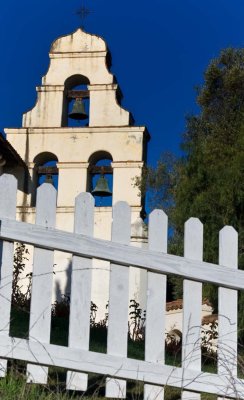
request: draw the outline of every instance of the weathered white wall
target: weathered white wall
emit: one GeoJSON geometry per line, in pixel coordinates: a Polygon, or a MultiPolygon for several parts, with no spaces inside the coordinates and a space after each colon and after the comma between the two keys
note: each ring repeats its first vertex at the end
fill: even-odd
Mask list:
{"type": "Polygon", "coordinates": [[[108,71],[106,58],[107,54],[107,50],[105,42],[97,36],[88,34],[79,29],[72,34],[57,40],[52,45],[50,53],[50,65],[47,73],[42,80],[42,86],[37,88],[38,95],[36,104],[33,109],[23,115],[23,127],[60,127],[62,123],[63,102],[65,98],[65,82],[70,76],[77,75],[81,75],[87,78],[90,83],[89,87],[90,95],[90,117],[89,126],[129,126],[129,112],[120,107],[116,100],[118,85],[113,83],[114,81],[113,75],[108,71]]]}

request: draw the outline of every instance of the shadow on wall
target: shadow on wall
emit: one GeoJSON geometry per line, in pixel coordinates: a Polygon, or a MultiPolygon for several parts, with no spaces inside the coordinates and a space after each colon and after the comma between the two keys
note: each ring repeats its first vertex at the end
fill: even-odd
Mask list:
{"type": "MultiPolygon", "coordinates": [[[[60,302],[66,297],[70,298],[71,288],[71,282],[72,264],[72,260],[70,260],[67,267],[65,271],[66,276],[65,283],[66,281],[65,288],[62,290],[60,283],[61,279],[62,279],[63,282],[63,278],[59,279],[59,271],[55,272],[54,273],[55,294],[55,300],[58,302],[60,302]]],[[[63,271],[60,272],[61,273],[63,274],[63,271]]]]}

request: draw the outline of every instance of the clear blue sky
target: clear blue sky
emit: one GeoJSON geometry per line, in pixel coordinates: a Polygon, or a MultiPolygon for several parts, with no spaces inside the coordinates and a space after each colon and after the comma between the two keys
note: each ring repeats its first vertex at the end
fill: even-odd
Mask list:
{"type": "MultiPolygon", "coordinates": [[[[123,0],[85,0],[86,5],[94,11],[86,20],[85,25],[86,31],[104,36],[112,53],[112,71],[116,76],[124,95],[123,105],[132,112],[138,125],[147,125],[152,137],[149,147],[148,162],[153,165],[163,151],[172,151],[179,154],[180,139],[185,125],[185,116],[189,113],[197,112],[194,86],[202,83],[204,71],[210,60],[218,55],[220,50],[226,47],[244,47],[244,0],[123,0]]],[[[35,87],[41,83],[41,76],[46,73],[48,66],[48,52],[52,41],[59,36],[70,33],[82,24],[75,11],[82,5],[81,0],[21,0],[9,0],[1,2],[0,25],[0,45],[1,53],[0,76],[0,132],[5,127],[20,127],[22,113],[34,105],[36,96],[35,87]]]]}

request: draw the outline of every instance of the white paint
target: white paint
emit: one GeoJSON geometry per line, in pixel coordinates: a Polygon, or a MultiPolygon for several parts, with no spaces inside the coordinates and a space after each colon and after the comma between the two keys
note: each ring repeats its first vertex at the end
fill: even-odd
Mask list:
{"type": "MultiPolygon", "coordinates": [[[[111,264],[110,278],[109,301],[108,328],[107,353],[111,355],[117,355],[123,357],[127,357],[128,329],[129,285],[129,268],[121,265],[111,264]]],[[[113,210],[112,241],[118,243],[127,244],[130,242],[131,230],[131,220],[130,209],[127,203],[123,202],[119,202],[114,206],[113,210]]],[[[126,381],[108,378],[106,382],[106,397],[113,398],[126,398],[126,381]]]]}
{"type": "MultiPolygon", "coordinates": [[[[145,347],[145,360],[147,361],[164,364],[165,360],[165,341],[161,339],[164,338],[165,328],[166,295],[166,275],[158,274],[152,272],[148,272],[148,290],[146,316],[145,347]]],[[[154,210],[149,217],[149,250],[156,251],[167,253],[167,248],[168,224],[168,219],[165,213],[161,210],[154,210]]],[[[162,387],[149,385],[144,385],[144,400],[157,400],[164,399],[164,390],[162,387]]]]}
{"type": "MultiPolygon", "coordinates": [[[[91,283],[92,274],[92,261],[93,260],[81,257],[73,256],[72,263],[71,288],[70,309],[69,332],[69,345],[72,349],[74,347],[85,350],[89,350],[90,324],[91,283]]],[[[74,232],[93,236],[94,218],[94,198],[88,193],[83,193],[76,197],[75,212],[75,217],[74,232]]],[[[68,390],[87,390],[88,378],[87,374],[72,372],[68,371],[67,376],[67,381],[66,386],[68,390]]]]}
{"type": "MultiPolygon", "coordinates": [[[[0,321],[0,335],[9,335],[12,290],[13,268],[13,258],[14,246],[12,242],[0,241],[0,256],[1,260],[0,271],[0,312],[1,316],[0,321]]],[[[16,209],[16,204],[17,182],[13,176],[5,174],[0,177],[0,212],[2,217],[15,219],[16,209]]],[[[0,360],[0,377],[4,377],[7,369],[7,362],[4,360],[0,360]]]]}
{"type": "MultiPolygon", "coordinates": [[[[194,282],[185,279],[183,283],[183,319],[182,352],[182,366],[183,370],[189,368],[197,371],[201,371],[201,330],[202,308],[202,284],[199,282],[194,282]]],[[[203,256],[203,224],[196,218],[191,218],[185,223],[184,242],[184,257],[189,259],[201,261],[203,256]]],[[[193,398],[197,400],[202,399],[200,394],[183,391],[181,396],[182,400],[189,400],[193,398]]]]}
{"type": "MultiPolygon", "coordinates": [[[[219,314],[218,319],[218,373],[223,376],[224,375],[228,376],[230,381],[230,385],[234,390],[232,379],[237,376],[237,335],[238,329],[237,324],[238,314],[237,316],[238,304],[237,297],[238,293],[234,290],[219,287],[218,291],[219,299],[218,310],[219,314]]],[[[238,234],[231,226],[226,226],[219,232],[219,263],[231,272],[238,268],[238,234]]]]}
{"type": "MultiPolygon", "coordinates": [[[[54,252],[51,250],[36,248],[34,250],[33,273],[32,278],[31,301],[30,311],[29,334],[30,339],[36,340],[42,343],[49,343],[50,339],[51,325],[52,284],[54,257],[54,252]]],[[[37,193],[36,218],[36,224],[42,226],[44,229],[49,228],[54,228],[56,219],[56,191],[52,185],[45,183],[38,188],[37,193]]],[[[36,383],[47,384],[48,370],[46,367],[31,365],[27,365],[27,381],[36,383]]]]}

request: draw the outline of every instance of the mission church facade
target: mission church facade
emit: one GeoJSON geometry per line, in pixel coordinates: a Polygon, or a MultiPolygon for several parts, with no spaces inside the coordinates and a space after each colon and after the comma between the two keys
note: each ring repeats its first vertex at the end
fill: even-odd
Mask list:
{"type": "MultiPolygon", "coordinates": [[[[16,176],[18,182],[17,219],[31,223],[35,223],[35,205],[37,188],[44,180],[53,183],[58,190],[57,203],[56,228],[72,232],[74,224],[74,209],[75,197],[81,192],[93,192],[101,177],[105,178],[108,185],[108,196],[95,196],[95,209],[94,236],[98,238],[111,239],[112,205],[119,201],[125,201],[130,205],[132,213],[131,243],[137,246],[144,246],[147,240],[147,236],[141,216],[143,212],[143,200],[138,194],[138,190],[134,185],[134,177],[140,177],[146,160],[146,152],[149,135],[145,127],[134,126],[132,115],[119,104],[122,96],[115,78],[109,70],[110,62],[110,54],[103,39],[79,29],[72,34],[59,38],[53,42],[50,52],[50,65],[47,73],[42,79],[42,85],[37,88],[37,100],[35,106],[23,115],[22,127],[17,129],[5,129],[9,145],[17,151],[25,166],[21,162],[4,169],[16,176]],[[82,108],[83,115],[76,120],[75,109],[82,108]]],[[[98,306],[99,318],[103,317],[108,298],[109,278],[109,265],[106,261],[93,260],[93,268],[92,301],[98,306]]],[[[59,299],[62,294],[69,294],[70,287],[71,255],[56,251],[54,269],[54,297],[59,299]]],[[[140,302],[144,309],[145,305],[146,272],[131,267],[130,278],[130,297],[140,302]]]]}

